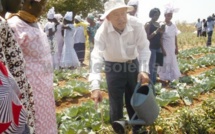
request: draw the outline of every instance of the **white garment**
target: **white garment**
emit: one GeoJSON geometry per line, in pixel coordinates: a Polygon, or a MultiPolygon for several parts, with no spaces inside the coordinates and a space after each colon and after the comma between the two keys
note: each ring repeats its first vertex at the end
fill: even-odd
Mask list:
{"type": "Polygon", "coordinates": [[[207,24],[207,32],[213,31],[214,27],[214,23],[215,25],[214,21],[208,21],[207,24]]]}
{"type": "Polygon", "coordinates": [[[85,40],[84,29],[84,27],[83,26],[79,26],[75,28],[76,30],[74,38],[74,42],[75,44],[78,43],[85,43],[86,38],[85,40]]]}
{"type": "Polygon", "coordinates": [[[74,49],[74,37],[75,29],[73,25],[74,24],[66,24],[72,29],[65,29],[64,32],[64,43],[62,55],[61,64],[62,67],[72,67],[70,66],[76,67],[80,66],[80,62],[79,61],[76,53],[74,49]]]}
{"type": "Polygon", "coordinates": [[[202,28],[202,23],[201,22],[197,22],[195,25],[195,26],[197,29],[197,30],[202,28]]]}
{"type": "Polygon", "coordinates": [[[166,53],[166,56],[164,56],[164,63],[162,67],[160,65],[158,68],[158,73],[161,80],[169,80],[171,81],[179,78],[181,75],[178,65],[177,60],[177,58],[175,54],[175,48],[176,50],[175,41],[175,37],[177,36],[177,32],[178,30],[176,26],[176,25],[173,24],[169,26],[167,24],[165,27],[165,32],[163,33],[162,40],[163,47],[166,53]]]}
{"type": "Polygon", "coordinates": [[[44,28],[44,32],[48,35],[49,33],[49,29],[52,29],[52,31],[55,31],[55,23],[53,22],[49,22],[49,21],[45,24],[44,28]]]}
{"type": "Polygon", "coordinates": [[[62,54],[63,45],[64,41],[64,39],[62,35],[62,24],[60,24],[62,23],[58,24],[56,28],[57,28],[57,31],[55,32],[54,39],[56,46],[56,50],[53,56],[53,61],[54,69],[58,69],[59,67],[62,54]]]}
{"type": "MultiPolygon", "coordinates": [[[[204,26],[204,22],[202,22],[202,32],[206,32],[207,28],[207,27],[204,26]]],[[[207,23],[206,21],[205,23],[207,23]]]]}
{"type": "Polygon", "coordinates": [[[124,62],[138,58],[139,62],[139,71],[149,72],[149,67],[148,69],[149,63],[150,54],[149,46],[149,42],[146,36],[144,25],[135,17],[128,15],[128,19],[127,24],[122,34],[121,35],[117,32],[116,32],[111,23],[106,18],[103,23],[97,31],[95,37],[95,43],[94,48],[91,54],[91,58],[92,64],[91,68],[92,72],[89,77],[89,81],[92,81],[91,87],[92,86],[91,90],[98,89],[99,89],[99,82],[101,79],[100,73],[102,69],[98,67],[103,63],[103,58],[105,61],[118,62],[124,62]]]}

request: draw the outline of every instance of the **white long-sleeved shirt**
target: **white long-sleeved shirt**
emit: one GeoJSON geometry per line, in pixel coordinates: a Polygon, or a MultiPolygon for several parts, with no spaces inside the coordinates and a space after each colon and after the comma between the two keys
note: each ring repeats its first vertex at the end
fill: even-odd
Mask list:
{"type": "Polygon", "coordinates": [[[202,22],[197,22],[195,25],[195,26],[197,29],[198,30],[202,28],[202,22]]]}
{"type": "Polygon", "coordinates": [[[99,81],[101,80],[101,76],[100,74],[102,66],[103,61],[118,62],[124,62],[138,58],[139,64],[139,71],[147,72],[148,74],[149,70],[149,60],[151,52],[150,53],[149,46],[149,42],[147,38],[144,26],[136,17],[130,16],[128,14],[128,19],[127,24],[122,34],[120,34],[116,31],[115,30],[110,22],[106,19],[97,31],[97,32],[95,36],[95,41],[94,48],[91,54],[91,72],[89,76],[89,80],[91,83],[91,90],[100,89],[100,86],[99,81]]]}
{"type": "Polygon", "coordinates": [[[77,43],[85,43],[85,38],[84,31],[84,27],[82,26],[78,26],[75,28],[76,30],[74,37],[74,41],[75,45],[77,43]]]}

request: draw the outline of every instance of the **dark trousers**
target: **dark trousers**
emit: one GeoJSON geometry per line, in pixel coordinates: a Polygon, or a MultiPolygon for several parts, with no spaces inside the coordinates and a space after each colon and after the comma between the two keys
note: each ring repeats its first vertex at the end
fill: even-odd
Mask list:
{"type": "Polygon", "coordinates": [[[212,37],[213,31],[211,31],[207,33],[208,35],[207,46],[211,46],[212,41],[212,37]]]}
{"type": "Polygon", "coordinates": [[[203,37],[207,37],[206,31],[203,31],[202,34],[203,37]]]}
{"type": "Polygon", "coordinates": [[[74,43],[74,48],[77,54],[78,58],[81,63],[84,61],[85,55],[85,43],[76,43],[75,45],[74,43]]]}
{"type": "MultiPolygon", "coordinates": [[[[109,98],[110,108],[110,118],[111,124],[115,121],[123,118],[123,113],[124,101],[125,99],[125,104],[129,118],[131,119],[135,112],[134,111],[130,103],[130,101],[136,85],[137,84],[138,68],[138,62],[137,60],[133,60],[132,63],[127,63],[107,62],[106,60],[105,65],[105,70],[107,83],[108,89],[109,98]]],[[[138,129],[142,126],[134,126],[133,129],[134,132],[136,128],[137,129],[138,129]]]]}
{"type": "Polygon", "coordinates": [[[199,29],[197,31],[197,37],[201,36],[201,31],[203,30],[199,29]]]}

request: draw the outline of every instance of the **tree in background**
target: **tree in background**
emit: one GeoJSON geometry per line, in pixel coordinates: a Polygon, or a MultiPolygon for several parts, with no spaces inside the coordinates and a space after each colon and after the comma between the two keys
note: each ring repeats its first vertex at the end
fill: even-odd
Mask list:
{"type": "Polygon", "coordinates": [[[83,17],[85,17],[89,14],[87,13],[103,13],[104,11],[103,3],[108,0],[49,0],[46,7],[46,11],[52,7],[55,7],[55,12],[60,13],[63,15],[68,11],[73,11],[74,17],[77,14],[82,14],[83,17]]]}

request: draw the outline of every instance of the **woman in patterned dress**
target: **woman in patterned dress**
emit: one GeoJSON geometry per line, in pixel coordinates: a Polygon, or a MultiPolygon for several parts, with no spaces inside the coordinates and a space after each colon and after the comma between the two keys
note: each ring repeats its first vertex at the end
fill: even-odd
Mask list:
{"type": "Polygon", "coordinates": [[[17,41],[21,48],[26,62],[26,74],[29,81],[32,86],[35,104],[35,120],[36,126],[35,128],[36,134],[57,134],[57,129],[55,109],[55,103],[53,91],[53,80],[52,59],[48,39],[41,26],[37,22],[37,18],[41,15],[47,1],[48,0],[24,0],[23,7],[20,11],[8,20],[9,25],[14,31],[15,36],[17,41]]]}
{"type": "Polygon", "coordinates": [[[0,114],[0,134],[26,134],[25,128],[26,120],[26,114],[25,110],[22,106],[22,104],[19,99],[19,97],[21,94],[20,90],[16,82],[12,77],[12,76],[3,63],[4,62],[0,62],[0,114]]]}
{"type": "Polygon", "coordinates": [[[34,100],[32,92],[32,89],[27,79],[27,77],[25,73],[25,64],[22,52],[19,46],[15,40],[12,30],[9,27],[7,21],[2,17],[4,17],[6,12],[10,12],[13,13],[17,11],[20,7],[21,0],[0,0],[0,16],[1,14],[0,21],[0,61],[1,61],[5,64],[16,81],[18,86],[19,86],[21,92],[21,96],[20,99],[23,105],[27,112],[27,123],[30,129],[30,133],[33,134],[35,133],[35,120],[34,113],[35,115],[34,106],[34,100]]]}

